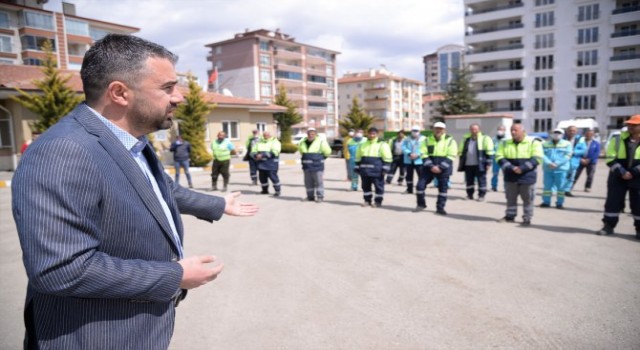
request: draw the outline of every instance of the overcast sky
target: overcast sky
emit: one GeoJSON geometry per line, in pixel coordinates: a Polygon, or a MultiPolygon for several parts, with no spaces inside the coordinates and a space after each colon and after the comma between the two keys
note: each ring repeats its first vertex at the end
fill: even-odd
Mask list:
{"type": "MultiPolygon", "coordinates": [[[[180,56],[177,69],[182,72],[191,71],[200,78],[201,82],[206,81],[206,71],[211,68],[211,63],[205,60],[208,51],[203,45],[232,38],[234,34],[249,30],[263,29],[274,30],[278,28],[284,33],[291,35],[299,42],[341,52],[337,59],[337,71],[340,76],[348,71],[359,71],[380,67],[381,63],[397,75],[423,81],[422,57],[447,44],[462,44],[464,30],[463,17],[464,9],[462,0],[271,0],[67,0],[76,5],[76,12],[78,16],[137,27],[142,29],[137,35],[165,46],[180,56]]],[[[61,12],[61,0],[50,0],[45,9],[61,12]]]]}

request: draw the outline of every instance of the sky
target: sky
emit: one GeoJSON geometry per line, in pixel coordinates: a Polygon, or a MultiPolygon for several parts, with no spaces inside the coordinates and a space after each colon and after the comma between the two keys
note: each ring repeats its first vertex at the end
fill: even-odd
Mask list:
{"type": "MultiPolygon", "coordinates": [[[[463,18],[464,11],[463,0],[268,0],[66,0],[76,5],[77,16],[137,27],[141,29],[136,35],[160,44],[181,56],[176,68],[180,72],[190,71],[204,83],[207,79],[207,71],[212,65],[205,59],[209,51],[204,45],[233,38],[236,33],[260,29],[277,30],[292,36],[298,42],[340,52],[337,59],[338,78],[347,72],[365,71],[383,66],[398,76],[424,81],[422,57],[447,44],[463,44],[464,25],[463,18]]],[[[61,12],[61,0],[49,0],[45,9],[61,12]]]]}

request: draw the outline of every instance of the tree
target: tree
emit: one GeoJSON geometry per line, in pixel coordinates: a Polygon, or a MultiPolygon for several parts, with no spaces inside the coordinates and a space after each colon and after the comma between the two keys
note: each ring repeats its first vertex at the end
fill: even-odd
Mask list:
{"type": "Polygon", "coordinates": [[[212,111],[215,106],[209,105],[204,99],[202,92],[202,88],[198,85],[193,77],[189,74],[188,81],[189,92],[184,97],[184,102],[177,107],[175,115],[179,123],[179,132],[183,139],[191,144],[191,150],[190,161],[195,166],[204,166],[212,161],[212,156],[207,150],[205,143],[206,121],[206,116],[212,111]]]}
{"type": "Polygon", "coordinates": [[[302,116],[296,111],[297,107],[287,96],[284,86],[280,86],[279,91],[275,99],[275,104],[281,106],[286,107],[286,112],[276,113],[274,118],[277,122],[280,130],[280,140],[283,145],[287,144],[291,144],[292,134],[292,126],[303,121],[302,116]]]}
{"type": "Polygon", "coordinates": [[[349,112],[344,119],[339,122],[341,136],[345,137],[350,129],[362,129],[366,131],[374,122],[374,116],[369,115],[365,112],[363,107],[359,103],[357,97],[354,97],[352,101],[352,106],[349,112]]]}
{"type": "Polygon", "coordinates": [[[43,44],[42,49],[45,53],[42,71],[45,75],[42,80],[34,80],[33,83],[42,93],[28,93],[18,88],[16,88],[20,95],[11,98],[38,116],[37,120],[29,125],[32,131],[41,133],[45,131],[74,109],[84,98],[71,88],[67,84],[72,75],[62,75],[57,67],[57,63],[53,55],[53,47],[51,41],[47,40],[43,44]]]}
{"type": "Polygon", "coordinates": [[[471,71],[465,66],[461,69],[454,68],[450,70],[454,77],[449,84],[442,100],[441,100],[437,109],[442,116],[450,115],[469,114],[477,113],[479,114],[486,113],[487,109],[485,105],[476,100],[476,94],[471,85],[472,75],[471,71]]]}

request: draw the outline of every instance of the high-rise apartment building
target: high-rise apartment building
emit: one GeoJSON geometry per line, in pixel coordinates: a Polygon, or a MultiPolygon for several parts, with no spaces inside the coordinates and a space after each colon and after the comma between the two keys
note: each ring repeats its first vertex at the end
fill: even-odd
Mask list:
{"type": "Polygon", "coordinates": [[[423,83],[416,80],[400,77],[393,74],[385,69],[377,70],[373,69],[365,72],[348,73],[338,80],[339,91],[338,103],[340,112],[343,117],[348,114],[352,106],[353,97],[357,98],[366,112],[375,118],[374,125],[381,130],[389,131],[406,130],[415,125],[423,126],[422,115],[422,103],[423,83]]]}
{"type": "Polygon", "coordinates": [[[445,91],[448,85],[455,77],[455,73],[451,69],[461,69],[463,65],[464,52],[465,50],[464,46],[456,45],[446,45],[440,48],[435,52],[423,57],[425,88],[425,92],[438,92],[445,91]]]}
{"type": "Polygon", "coordinates": [[[474,74],[473,81],[480,100],[484,101],[492,112],[508,112],[513,114],[515,121],[521,121],[530,131],[550,131],[561,119],[592,118],[599,122],[601,135],[608,129],[620,128],[627,117],[640,112],[640,11],[639,0],[465,0],[466,47],[465,62],[470,65],[474,74]]]}
{"type": "Polygon", "coordinates": [[[207,58],[212,64],[211,74],[216,68],[218,73],[214,88],[220,90],[227,89],[235,96],[240,96],[272,103],[281,85],[285,88],[288,96],[296,105],[304,120],[294,127],[294,132],[304,131],[307,127],[313,127],[330,138],[335,137],[338,130],[336,80],[336,58],[338,52],[296,42],[294,38],[277,30],[275,32],[263,29],[236,34],[232,39],[206,45],[211,51],[207,58]]]}
{"type": "Polygon", "coordinates": [[[138,28],[76,16],[74,4],[63,3],[63,12],[54,12],[43,9],[43,4],[48,1],[36,0],[9,1],[3,0],[0,4],[0,64],[41,65],[44,54],[42,46],[46,40],[50,40],[54,49],[59,68],[64,69],[79,70],[85,53],[94,41],[99,39],[110,33],[132,34],[139,31],[138,28]]]}

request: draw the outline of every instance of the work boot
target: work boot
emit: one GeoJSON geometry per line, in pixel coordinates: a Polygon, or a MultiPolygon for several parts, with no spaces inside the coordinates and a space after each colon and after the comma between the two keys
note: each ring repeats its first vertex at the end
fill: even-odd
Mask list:
{"type": "Polygon", "coordinates": [[[568,197],[574,197],[574,196],[571,192],[567,191],[566,193],[565,191],[565,196],[568,197]]]}
{"type": "Polygon", "coordinates": [[[497,221],[497,222],[502,223],[511,223],[515,222],[514,217],[513,217],[506,216],[498,220],[497,221]]]}
{"type": "Polygon", "coordinates": [[[485,197],[478,197],[477,200],[479,202],[484,202],[485,201],[485,197]]]}
{"type": "Polygon", "coordinates": [[[276,191],[273,196],[274,197],[280,197],[281,194],[280,191],[276,191]]]}
{"type": "Polygon", "coordinates": [[[543,208],[549,208],[550,206],[551,205],[547,203],[543,203],[538,207],[543,208]]]}
{"type": "Polygon", "coordinates": [[[224,186],[221,191],[222,192],[227,192],[227,186],[224,186]]]}
{"type": "Polygon", "coordinates": [[[369,202],[365,202],[361,204],[361,207],[370,207],[371,205],[371,203],[369,202]]]}
{"type": "Polygon", "coordinates": [[[269,191],[267,190],[263,190],[259,193],[262,194],[269,194],[269,191]]]}
{"type": "Polygon", "coordinates": [[[531,219],[529,218],[524,218],[522,224],[521,222],[521,226],[530,226],[531,224],[531,219]]]}
{"type": "Polygon", "coordinates": [[[375,203],[375,202],[371,204],[371,207],[374,208],[380,208],[382,206],[381,203],[375,203]]]}
{"type": "Polygon", "coordinates": [[[315,199],[316,204],[317,203],[321,203],[323,202],[323,198],[318,197],[318,198],[315,199]]]}
{"type": "Polygon", "coordinates": [[[436,212],[436,214],[443,215],[447,215],[447,212],[443,209],[437,209],[436,212]]]}
{"type": "Polygon", "coordinates": [[[564,209],[564,206],[561,204],[559,204],[555,206],[557,207],[555,208],[560,209],[564,209]]]}
{"type": "Polygon", "coordinates": [[[212,188],[211,186],[210,191],[216,191],[218,190],[217,185],[212,185],[212,188]]]}
{"type": "Polygon", "coordinates": [[[192,189],[193,189],[193,185],[191,184],[189,184],[189,188],[192,189]]]}
{"type": "Polygon", "coordinates": [[[414,214],[415,213],[423,211],[427,208],[423,206],[418,206],[414,209],[413,210],[414,214]]]}
{"type": "Polygon", "coordinates": [[[640,240],[640,227],[636,228],[636,239],[639,240],[640,240]]]}
{"type": "Polygon", "coordinates": [[[401,193],[403,194],[413,194],[413,191],[405,190],[405,191],[401,193]]]}
{"type": "MultiPolygon", "coordinates": [[[[614,234],[614,228],[608,224],[605,224],[602,229],[596,232],[597,235],[610,235],[614,234]]],[[[638,232],[637,229],[636,232],[638,232]]],[[[637,233],[636,236],[637,238],[637,233]]]]}
{"type": "Polygon", "coordinates": [[[257,184],[257,180],[252,180],[251,185],[252,186],[256,186],[257,184]]]}
{"type": "Polygon", "coordinates": [[[585,188],[584,192],[588,193],[591,192],[590,188],[585,188]]]}

